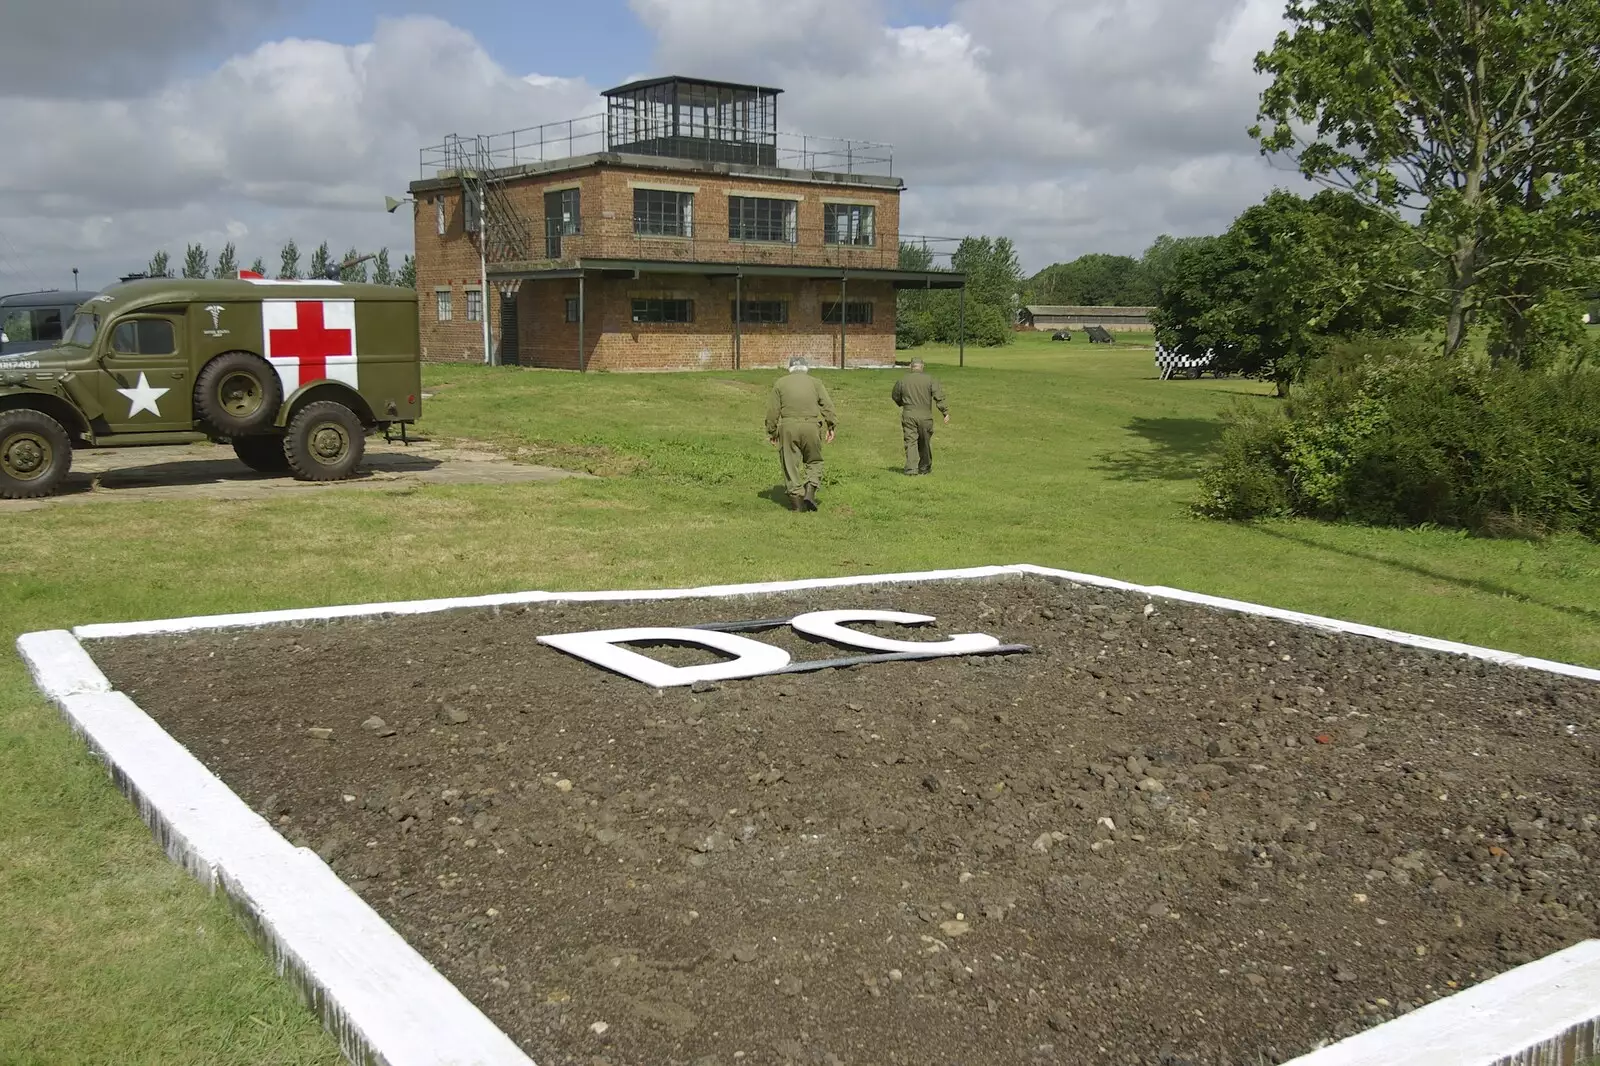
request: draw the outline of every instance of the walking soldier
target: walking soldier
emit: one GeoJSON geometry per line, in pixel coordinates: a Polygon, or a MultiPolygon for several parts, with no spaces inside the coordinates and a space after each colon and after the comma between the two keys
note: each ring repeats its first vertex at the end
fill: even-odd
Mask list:
{"type": "Polygon", "coordinates": [[[904,473],[910,475],[931,473],[931,439],[933,432],[933,406],[937,405],[946,425],[950,421],[948,407],[942,385],[933,377],[925,372],[923,359],[912,359],[910,373],[900,379],[893,387],[892,398],[901,409],[901,419],[906,458],[904,473]]]}
{"type": "Polygon", "coordinates": [[[834,440],[836,421],[834,407],[825,386],[819,381],[809,377],[809,366],[804,358],[796,356],[789,361],[789,373],[774,384],[767,408],[765,426],[770,441],[778,447],[791,508],[797,511],[817,511],[816,494],[823,472],[822,444],[834,440]]]}

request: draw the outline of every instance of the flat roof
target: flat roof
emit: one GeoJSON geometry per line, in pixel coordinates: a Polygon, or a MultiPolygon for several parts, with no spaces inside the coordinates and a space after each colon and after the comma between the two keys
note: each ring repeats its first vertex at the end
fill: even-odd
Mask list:
{"type": "Polygon", "coordinates": [[[665,75],[644,79],[636,80],[614,88],[603,91],[601,95],[609,97],[669,83],[683,83],[718,88],[748,91],[761,94],[774,95],[782,93],[783,89],[680,75],[665,75]]]}
{"type": "Polygon", "coordinates": [[[619,271],[653,274],[671,273],[707,276],[794,277],[817,279],[853,279],[890,282],[898,288],[955,289],[965,287],[966,273],[950,271],[927,271],[829,266],[778,265],[661,260],[580,258],[575,265],[542,268],[535,263],[491,265],[488,271],[491,280],[575,278],[590,272],[619,271]]]}

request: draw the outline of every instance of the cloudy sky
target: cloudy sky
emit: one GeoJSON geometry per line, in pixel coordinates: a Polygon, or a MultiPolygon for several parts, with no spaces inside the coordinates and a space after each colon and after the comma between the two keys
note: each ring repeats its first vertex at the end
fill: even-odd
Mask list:
{"type": "Polygon", "coordinates": [[[0,32],[0,292],[71,285],[74,265],[91,289],[143,266],[159,247],[179,261],[188,242],[214,249],[233,239],[245,263],[259,254],[274,268],[282,242],[409,251],[409,218],[384,213],[381,200],[418,176],[418,149],[450,133],[494,132],[592,113],[600,90],[640,75],[679,73],[781,86],[780,123],[785,129],[893,143],[896,172],[907,180],[902,232],[938,235],[1005,234],[1017,241],[1027,270],[1092,251],[1138,253],[1155,235],[1215,232],[1272,186],[1295,180],[1259,158],[1247,135],[1260,86],[1251,59],[1276,33],[1284,0],[478,0],[471,4],[405,0],[42,0],[13,6],[0,32]]]}

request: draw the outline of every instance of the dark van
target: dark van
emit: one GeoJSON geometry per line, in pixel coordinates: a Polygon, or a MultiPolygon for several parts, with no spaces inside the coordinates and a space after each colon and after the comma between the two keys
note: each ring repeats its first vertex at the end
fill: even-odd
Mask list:
{"type": "Polygon", "coordinates": [[[0,296],[0,354],[17,354],[48,349],[60,343],[83,297],[93,294],[52,290],[46,290],[0,296]]]}

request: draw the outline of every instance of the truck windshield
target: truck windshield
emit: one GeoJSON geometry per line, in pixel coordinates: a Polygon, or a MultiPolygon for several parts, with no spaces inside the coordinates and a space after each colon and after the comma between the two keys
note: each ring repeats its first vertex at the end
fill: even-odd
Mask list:
{"type": "Polygon", "coordinates": [[[92,346],[100,324],[100,319],[98,315],[92,313],[80,311],[74,317],[64,339],[65,343],[79,346],[88,347],[92,346]]]}

